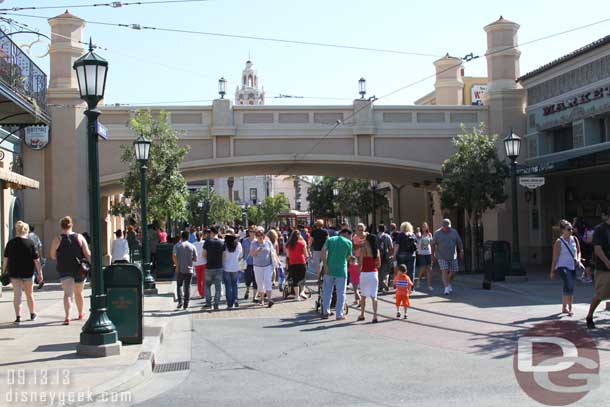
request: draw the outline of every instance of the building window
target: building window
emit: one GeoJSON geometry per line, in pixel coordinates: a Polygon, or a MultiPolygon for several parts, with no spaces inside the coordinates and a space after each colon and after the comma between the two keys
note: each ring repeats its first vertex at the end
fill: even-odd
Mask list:
{"type": "Polygon", "coordinates": [[[258,200],[257,193],[257,189],[255,188],[250,188],[250,202],[251,200],[252,204],[256,204],[257,200],[258,200]]]}
{"type": "Polygon", "coordinates": [[[554,153],[569,150],[573,148],[573,136],[572,125],[570,125],[563,127],[551,130],[548,133],[552,142],[552,152],[554,153]]]}
{"type": "Polygon", "coordinates": [[[240,201],[239,192],[238,190],[234,190],[233,193],[233,200],[236,201],[240,201]]]}

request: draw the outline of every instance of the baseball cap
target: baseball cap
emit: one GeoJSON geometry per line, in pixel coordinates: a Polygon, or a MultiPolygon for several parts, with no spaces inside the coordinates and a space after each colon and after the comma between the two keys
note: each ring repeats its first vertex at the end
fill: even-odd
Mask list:
{"type": "Polygon", "coordinates": [[[442,220],[442,225],[447,227],[451,227],[451,220],[447,218],[446,218],[442,220]]]}

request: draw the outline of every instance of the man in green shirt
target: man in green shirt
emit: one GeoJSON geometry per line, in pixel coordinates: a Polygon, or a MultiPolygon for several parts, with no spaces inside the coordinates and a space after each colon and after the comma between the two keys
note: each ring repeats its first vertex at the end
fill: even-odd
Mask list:
{"type": "Polygon", "coordinates": [[[351,240],[352,230],[345,228],[340,231],[339,235],[327,239],[322,249],[321,255],[324,267],[323,288],[323,319],[328,319],[330,314],[330,309],[333,289],[336,288],[336,320],[344,320],[343,309],[345,301],[347,282],[347,264],[348,258],[352,253],[352,244],[351,240]]]}

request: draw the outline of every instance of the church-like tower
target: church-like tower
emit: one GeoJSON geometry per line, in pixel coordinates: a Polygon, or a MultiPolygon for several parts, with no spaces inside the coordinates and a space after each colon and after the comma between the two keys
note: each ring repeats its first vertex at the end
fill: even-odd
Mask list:
{"type": "Polygon", "coordinates": [[[264,105],[265,101],[265,94],[263,86],[259,89],[258,77],[256,71],[253,67],[253,63],[249,60],[247,60],[245,68],[242,73],[241,87],[236,87],[235,100],[235,105],[264,105]]]}

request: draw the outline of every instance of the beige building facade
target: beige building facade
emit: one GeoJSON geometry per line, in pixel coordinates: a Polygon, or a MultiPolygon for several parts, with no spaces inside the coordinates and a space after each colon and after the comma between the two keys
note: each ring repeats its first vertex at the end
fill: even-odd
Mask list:
{"type": "MultiPolygon", "coordinates": [[[[409,220],[414,223],[428,221],[437,226],[443,214],[436,190],[441,176],[441,163],[453,153],[452,141],[462,124],[469,128],[485,121],[493,133],[502,134],[511,129],[523,135],[525,128],[525,92],[516,80],[519,76],[518,25],[503,18],[485,27],[487,38],[488,88],[482,105],[465,104],[461,61],[448,57],[436,62],[435,105],[378,106],[368,100],[356,99],[351,105],[303,106],[235,105],[229,99],[216,99],[211,106],[156,106],[149,108],[153,114],[166,110],[174,127],[183,133],[181,142],[191,149],[181,167],[186,180],[192,182],[221,177],[268,174],[304,174],[377,179],[392,185],[393,221],[409,220]]],[[[31,159],[39,161],[42,165],[26,169],[27,175],[42,181],[41,191],[26,201],[25,210],[27,216],[44,225],[45,241],[56,234],[58,218],[69,214],[74,217],[78,230],[88,230],[86,163],[86,138],[83,110],[71,64],[85,51],[77,41],[83,40],[85,23],[67,12],[49,20],[52,30],[62,35],[55,36],[51,48],[51,69],[49,102],[60,107],[51,109],[54,139],[47,150],[32,153],[31,159]]],[[[120,180],[126,169],[120,158],[121,145],[131,145],[136,136],[127,125],[137,108],[129,106],[102,106],[100,120],[109,128],[109,139],[100,143],[101,177],[103,208],[108,208],[113,200],[120,199],[121,189],[120,180]]],[[[505,208],[485,215],[485,239],[510,239],[510,208],[508,204],[505,208]]],[[[120,225],[121,220],[105,215],[106,237],[120,225]]]]}

